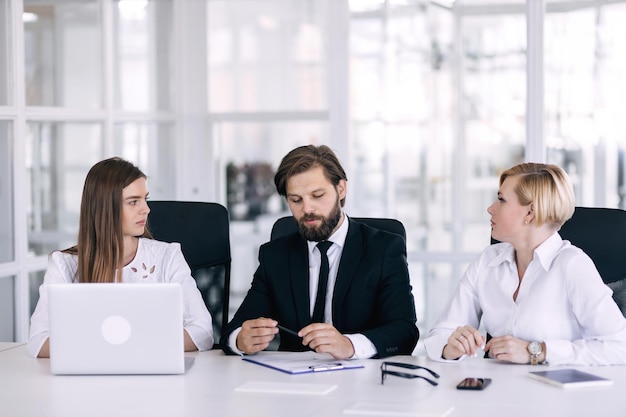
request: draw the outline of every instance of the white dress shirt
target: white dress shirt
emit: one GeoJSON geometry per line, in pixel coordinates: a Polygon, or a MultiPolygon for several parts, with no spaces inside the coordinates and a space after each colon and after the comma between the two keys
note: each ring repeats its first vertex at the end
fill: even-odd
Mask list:
{"type": "Polygon", "coordinates": [[[489,246],[468,267],[438,321],[424,341],[428,355],[432,360],[443,361],[442,352],[449,336],[458,326],[469,325],[478,329],[481,319],[486,332],[493,336],[511,335],[522,340],[546,342],[546,363],[554,364],[610,365],[626,363],[626,320],[612,298],[612,291],[603,282],[592,261],[583,251],[564,240],[556,232],[535,249],[533,258],[523,277],[516,300],[512,300],[519,283],[513,247],[510,243],[501,243],[489,246]]]}
{"type": "MultiPolygon", "coordinates": [[[[332,302],[337,274],[340,261],[348,231],[349,221],[344,213],[342,225],[327,239],[333,243],[327,251],[327,255],[329,262],[329,272],[324,315],[326,323],[332,324],[332,302]]],[[[321,266],[321,254],[316,245],[320,242],[308,241],[309,263],[309,283],[310,305],[310,314],[313,314],[319,280],[319,273],[321,266]]],[[[376,348],[370,340],[365,336],[361,334],[345,334],[351,341],[356,352],[351,359],[360,359],[369,358],[377,354],[376,348]]]]}
{"type": "MultiPolygon", "coordinates": [[[[122,283],[149,283],[162,282],[181,283],[183,290],[183,326],[196,346],[200,350],[207,350],[212,348],[214,340],[211,316],[202,298],[195,281],[181,251],[179,243],[168,243],[140,237],[135,258],[122,269],[122,283]]],[[[78,267],[78,256],[57,251],[50,255],[47,270],[44,277],[44,281],[39,290],[40,297],[31,319],[30,335],[28,343],[28,348],[31,355],[37,356],[44,342],[49,336],[48,303],[48,295],[47,286],[52,283],[70,283],[79,282],[77,271],[78,267]]]]}
{"type": "MultiPolygon", "coordinates": [[[[332,324],[332,302],[338,269],[349,226],[349,222],[347,217],[344,212],[342,225],[327,239],[333,243],[327,251],[327,255],[329,262],[329,269],[328,282],[324,315],[326,323],[332,324]]],[[[313,313],[319,280],[319,273],[321,265],[321,254],[316,245],[320,242],[311,241],[307,241],[308,249],[309,273],[310,314],[312,315],[313,313]]],[[[376,346],[363,334],[347,334],[343,335],[349,338],[354,346],[355,354],[349,359],[362,359],[369,358],[377,354],[376,346]]],[[[236,338],[242,328],[238,328],[229,335],[229,346],[235,353],[244,354],[236,346],[236,338]]]]}

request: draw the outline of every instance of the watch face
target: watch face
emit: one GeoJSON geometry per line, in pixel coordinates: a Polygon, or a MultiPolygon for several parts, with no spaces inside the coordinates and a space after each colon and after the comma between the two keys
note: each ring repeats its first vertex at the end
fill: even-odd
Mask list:
{"type": "Polygon", "coordinates": [[[531,342],[528,346],[528,350],[530,354],[536,355],[541,353],[542,349],[542,347],[540,343],[538,342],[531,342]]]}

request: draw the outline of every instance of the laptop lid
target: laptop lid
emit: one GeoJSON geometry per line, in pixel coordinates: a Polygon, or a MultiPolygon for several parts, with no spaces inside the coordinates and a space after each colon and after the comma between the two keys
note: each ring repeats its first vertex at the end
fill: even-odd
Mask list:
{"type": "Polygon", "coordinates": [[[182,288],[178,283],[147,283],[143,284],[117,283],[73,283],[69,284],[51,284],[48,288],[49,306],[50,362],[52,374],[179,374],[185,371],[183,329],[182,288]]]}

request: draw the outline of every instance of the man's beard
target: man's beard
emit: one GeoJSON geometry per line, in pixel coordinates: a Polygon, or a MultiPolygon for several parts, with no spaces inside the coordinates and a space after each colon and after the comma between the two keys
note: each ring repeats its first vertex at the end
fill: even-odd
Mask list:
{"type": "Polygon", "coordinates": [[[299,219],[298,220],[298,227],[300,235],[308,241],[313,241],[320,242],[328,239],[341,219],[342,213],[340,207],[339,198],[335,207],[328,217],[312,215],[306,215],[299,219]],[[314,220],[321,220],[321,224],[315,228],[310,228],[306,226],[304,222],[308,220],[314,220]]]}

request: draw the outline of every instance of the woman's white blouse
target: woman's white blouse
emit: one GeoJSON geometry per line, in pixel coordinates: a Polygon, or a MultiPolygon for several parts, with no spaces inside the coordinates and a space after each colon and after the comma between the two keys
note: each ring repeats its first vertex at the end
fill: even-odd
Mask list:
{"type": "MultiPolygon", "coordinates": [[[[183,289],[183,325],[192,340],[199,350],[207,350],[212,348],[214,340],[211,316],[205,305],[189,267],[185,260],[178,243],[168,243],[140,237],[135,258],[122,269],[122,283],[155,283],[159,282],[180,283],[183,289]]],[[[71,283],[78,282],[77,269],[78,256],[57,251],[52,253],[49,258],[48,267],[39,290],[39,300],[31,318],[30,337],[28,343],[28,348],[31,355],[37,356],[44,342],[49,336],[48,306],[47,285],[54,283],[71,283]]]]}
{"type": "Polygon", "coordinates": [[[485,331],[492,336],[510,335],[528,341],[542,341],[546,343],[547,364],[574,364],[605,365],[626,363],[626,320],[612,298],[612,291],[604,284],[591,259],[580,249],[561,239],[559,233],[555,233],[535,250],[534,256],[523,277],[516,301],[512,299],[519,282],[513,246],[507,243],[501,243],[489,246],[468,267],[437,323],[431,330],[424,342],[429,358],[442,362],[442,352],[449,336],[458,326],[469,325],[478,329],[481,319],[485,331]]]}

